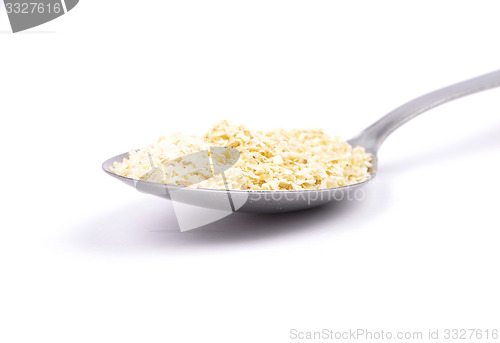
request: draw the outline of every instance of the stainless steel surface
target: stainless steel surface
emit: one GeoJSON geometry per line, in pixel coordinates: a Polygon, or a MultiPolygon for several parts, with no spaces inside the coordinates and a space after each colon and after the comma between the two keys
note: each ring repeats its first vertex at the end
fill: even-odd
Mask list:
{"type": "Polygon", "coordinates": [[[376,154],[382,144],[391,133],[405,123],[423,113],[433,108],[450,101],[456,99],[472,94],[500,86],[500,70],[477,77],[432,92],[419,97],[395,109],[367,128],[349,141],[353,145],[360,145],[366,148],[370,152],[376,154]]]}
{"type": "Polygon", "coordinates": [[[417,98],[399,107],[382,118],[353,138],[347,141],[353,146],[360,145],[373,155],[374,161],[370,179],[358,184],[335,188],[315,190],[291,191],[255,191],[206,189],[200,188],[194,189],[139,180],[135,180],[117,175],[109,171],[109,167],[116,161],[121,161],[129,155],[126,153],[113,157],[104,162],[102,166],[104,171],[111,176],[143,192],[195,206],[217,209],[227,209],[228,198],[236,204],[236,211],[241,212],[268,213],[295,211],[319,206],[332,201],[339,201],[347,199],[357,199],[359,190],[376,176],[378,162],[377,153],[382,144],[389,135],[400,126],[424,112],[449,101],[485,90],[500,86],[500,70],[443,88],[417,98]]]}

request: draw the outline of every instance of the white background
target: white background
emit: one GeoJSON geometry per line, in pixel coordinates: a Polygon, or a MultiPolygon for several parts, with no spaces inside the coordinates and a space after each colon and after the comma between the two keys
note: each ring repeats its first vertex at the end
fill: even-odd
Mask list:
{"type": "Polygon", "coordinates": [[[500,5],[495,1],[421,1],[413,3],[394,1],[202,1],[82,1],[70,13],[50,23],[19,34],[11,34],[4,10],[0,10],[0,141],[1,145],[0,316],[0,342],[290,342],[290,329],[303,331],[364,329],[394,331],[457,328],[500,329],[499,224],[500,88],[448,103],[408,123],[389,138],[381,149],[379,175],[366,189],[366,201],[339,203],[309,211],[279,215],[236,214],[200,230],[180,234],[169,201],[138,193],[104,174],[99,166],[108,157],[152,143],[160,134],[202,132],[219,119],[229,119],[256,129],[319,127],[346,140],[400,104],[434,89],[500,68],[500,5]]]}

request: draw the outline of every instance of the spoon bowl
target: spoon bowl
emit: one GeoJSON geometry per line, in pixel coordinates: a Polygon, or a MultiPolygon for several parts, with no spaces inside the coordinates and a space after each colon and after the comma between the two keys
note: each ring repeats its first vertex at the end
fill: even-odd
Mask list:
{"type": "Polygon", "coordinates": [[[253,213],[272,213],[296,211],[316,207],[333,201],[350,200],[361,200],[364,195],[362,188],[376,175],[376,155],[372,162],[373,166],[370,171],[370,178],[362,182],[341,187],[309,190],[258,191],[214,189],[200,188],[193,189],[185,187],[129,178],[111,172],[110,168],[115,162],[119,162],[128,157],[128,152],[111,158],[103,163],[102,168],[107,174],[144,193],[154,195],[174,201],[190,205],[218,210],[226,210],[228,206],[228,201],[233,203],[235,211],[253,213]]]}

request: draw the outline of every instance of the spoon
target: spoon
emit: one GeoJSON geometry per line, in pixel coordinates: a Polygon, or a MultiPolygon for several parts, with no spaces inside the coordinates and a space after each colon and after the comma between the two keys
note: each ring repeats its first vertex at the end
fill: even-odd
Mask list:
{"type": "Polygon", "coordinates": [[[395,109],[348,141],[350,145],[354,147],[360,145],[373,155],[372,166],[369,179],[357,184],[334,188],[307,190],[261,191],[212,189],[199,188],[193,189],[185,187],[132,179],[112,173],[110,169],[115,162],[119,162],[128,157],[128,152],[106,160],[102,166],[105,172],[115,178],[145,193],[156,195],[177,202],[216,210],[261,213],[269,213],[293,211],[306,209],[322,205],[334,201],[340,201],[346,199],[360,200],[364,194],[362,188],[376,176],[378,162],[377,153],[385,139],[394,131],[402,125],[422,113],[442,104],[464,96],[500,86],[500,70],[452,85],[421,96],[395,109]]]}

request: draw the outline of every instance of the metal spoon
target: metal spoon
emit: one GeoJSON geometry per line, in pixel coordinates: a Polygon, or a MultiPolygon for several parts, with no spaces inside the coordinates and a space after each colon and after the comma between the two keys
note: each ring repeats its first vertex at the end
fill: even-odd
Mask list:
{"type": "Polygon", "coordinates": [[[449,101],[471,94],[500,86],[500,70],[440,89],[417,98],[397,108],[348,141],[353,146],[360,145],[373,155],[373,165],[370,178],[363,182],[343,187],[313,190],[289,191],[256,191],[234,190],[206,189],[201,188],[195,189],[145,181],[128,178],[112,173],[110,169],[114,162],[120,162],[127,157],[127,153],[116,156],[104,162],[102,166],[106,173],[144,192],[186,204],[219,210],[244,212],[265,213],[283,212],[301,210],[318,206],[333,201],[338,201],[350,198],[355,199],[362,195],[361,187],[374,178],[377,171],[377,153],[382,144],[391,133],[402,125],[420,114],[449,101]]]}

